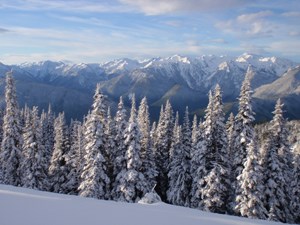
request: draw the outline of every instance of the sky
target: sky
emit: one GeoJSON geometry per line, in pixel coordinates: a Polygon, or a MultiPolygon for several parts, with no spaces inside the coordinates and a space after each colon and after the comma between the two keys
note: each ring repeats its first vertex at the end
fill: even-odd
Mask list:
{"type": "Polygon", "coordinates": [[[213,55],[224,55],[237,56],[246,52],[260,55],[281,57],[300,62],[300,0],[295,0],[0,0],[0,63],[11,64],[47,60],[92,63],[103,62],[119,58],[145,59],[159,56],[164,57],[176,54],[188,56],[213,55]]]}

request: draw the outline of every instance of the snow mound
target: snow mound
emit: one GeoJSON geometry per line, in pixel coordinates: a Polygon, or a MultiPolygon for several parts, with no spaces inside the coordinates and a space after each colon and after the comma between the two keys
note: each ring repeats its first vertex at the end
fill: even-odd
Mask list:
{"type": "Polygon", "coordinates": [[[145,195],[142,199],[138,201],[138,203],[143,204],[151,204],[161,202],[161,198],[160,197],[155,191],[151,191],[151,192],[145,194],[145,195]]]}

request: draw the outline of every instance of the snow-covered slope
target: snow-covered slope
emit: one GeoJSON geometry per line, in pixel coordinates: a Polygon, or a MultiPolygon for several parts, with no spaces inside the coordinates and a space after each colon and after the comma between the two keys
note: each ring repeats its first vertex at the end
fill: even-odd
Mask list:
{"type": "Polygon", "coordinates": [[[74,196],[69,196],[37,191],[9,186],[4,185],[0,185],[0,224],[5,225],[97,225],[184,225],[271,225],[280,224],[274,222],[255,220],[230,216],[214,214],[209,213],[187,208],[173,206],[162,203],[156,203],[151,205],[123,203],[90,199],[74,196]]]}

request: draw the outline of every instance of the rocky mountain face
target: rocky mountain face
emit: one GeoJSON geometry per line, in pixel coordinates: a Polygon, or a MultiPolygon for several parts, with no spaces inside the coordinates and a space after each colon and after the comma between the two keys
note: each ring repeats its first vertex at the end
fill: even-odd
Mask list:
{"type": "MultiPolygon", "coordinates": [[[[187,104],[190,108],[190,112],[202,115],[208,101],[207,94],[209,90],[219,83],[222,89],[226,112],[237,110],[236,100],[239,94],[241,84],[248,66],[251,65],[255,73],[252,79],[252,86],[254,90],[254,106],[259,120],[270,119],[276,97],[282,97],[288,109],[293,104],[293,110],[288,116],[300,119],[300,106],[294,106],[300,103],[299,93],[300,85],[296,81],[299,77],[299,65],[286,59],[274,57],[265,57],[246,53],[238,57],[218,56],[185,57],[177,55],[165,58],[155,58],[141,61],[129,59],[121,59],[98,64],[75,64],[47,61],[8,66],[0,63],[0,91],[3,93],[5,83],[5,73],[12,69],[17,82],[17,90],[20,104],[37,105],[42,109],[47,107],[49,102],[56,112],[64,110],[68,119],[73,118],[81,119],[88,111],[92,102],[92,97],[96,84],[100,83],[103,91],[108,97],[109,102],[114,110],[121,94],[128,106],[130,97],[134,92],[138,100],[147,95],[153,119],[157,117],[161,104],[170,99],[175,110],[182,112],[187,104]]],[[[3,105],[3,94],[0,99],[3,105]]]]}

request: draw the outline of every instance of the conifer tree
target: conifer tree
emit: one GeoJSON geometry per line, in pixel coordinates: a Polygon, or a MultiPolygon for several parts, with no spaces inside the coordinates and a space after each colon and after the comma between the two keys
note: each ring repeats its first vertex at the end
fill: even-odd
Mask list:
{"type": "Polygon", "coordinates": [[[171,159],[169,166],[170,166],[169,172],[168,174],[170,187],[167,193],[168,200],[171,204],[183,206],[185,205],[185,200],[182,195],[182,191],[181,187],[185,188],[184,185],[184,172],[182,175],[181,170],[182,168],[181,161],[183,157],[182,132],[182,127],[177,124],[175,124],[173,131],[173,139],[170,152],[171,151],[172,152],[171,159]]]}
{"type": "Polygon", "coordinates": [[[80,163],[82,159],[82,154],[81,137],[82,139],[81,130],[81,122],[72,120],[71,122],[70,129],[70,150],[66,153],[65,157],[67,174],[66,175],[66,181],[62,186],[65,191],[65,193],[74,195],[78,194],[79,180],[81,170],[81,165],[80,163]]]}
{"type": "Polygon", "coordinates": [[[200,203],[202,199],[201,196],[201,189],[203,188],[204,182],[203,178],[208,172],[207,173],[206,163],[207,157],[206,159],[207,153],[207,140],[204,133],[204,127],[202,123],[201,124],[199,128],[198,138],[194,150],[193,148],[193,152],[191,160],[191,172],[192,180],[191,195],[191,199],[190,206],[193,208],[197,208],[202,209],[202,207],[200,203]]]}
{"type": "Polygon", "coordinates": [[[66,193],[66,191],[63,187],[63,185],[67,180],[67,175],[69,171],[67,171],[66,162],[66,154],[68,153],[70,146],[67,125],[66,125],[64,113],[60,113],[56,119],[55,118],[54,129],[55,138],[54,141],[54,147],[53,154],[51,158],[50,165],[48,173],[50,177],[50,187],[51,185],[50,191],[52,191],[58,193],[66,193]]]}
{"type": "Polygon", "coordinates": [[[300,223],[300,213],[299,215],[300,209],[300,153],[296,153],[295,151],[294,155],[294,159],[293,164],[294,165],[293,172],[293,179],[291,184],[292,190],[292,197],[293,195],[292,202],[292,209],[295,223],[300,223]]]}
{"type": "MultiPolygon", "coordinates": [[[[235,193],[237,186],[237,182],[236,178],[241,174],[244,167],[244,162],[245,164],[247,154],[246,150],[248,145],[253,138],[254,132],[253,121],[254,123],[254,116],[255,114],[252,109],[252,99],[251,95],[252,93],[250,85],[250,79],[253,75],[253,71],[249,66],[242,85],[239,98],[239,105],[238,114],[236,115],[233,136],[233,140],[232,147],[231,151],[233,152],[232,174],[232,182],[235,193]]],[[[234,203],[231,203],[233,208],[234,208],[234,203]]],[[[235,197],[230,198],[234,199],[235,197]]]]}
{"type": "Polygon", "coordinates": [[[213,106],[214,102],[213,95],[212,91],[209,91],[209,100],[208,105],[205,111],[205,116],[204,118],[205,120],[203,124],[204,128],[204,134],[206,141],[206,143],[207,153],[205,157],[208,158],[204,161],[206,162],[205,167],[208,174],[213,167],[215,154],[213,146],[214,145],[213,141],[214,127],[214,104],[213,106]]]}
{"type": "Polygon", "coordinates": [[[192,146],[195,146],[198,138],[199,130],[198,132],[199,128],[197,119],[197,115],[195,114],[194,114],[192,126],[192,146]]]}
{"type": "Polygon", "coordinates": [[[0,107],[0,143],[2,143],[3,133],[3,122],[4,112],[0,107]]]}
{"type": "Polygon", "coordinates": [[[22,160],[22,142],[20,120],[20,113],[18,107],[15,85],[14,80],[12,76],[12,72],[8,72],[6,75],[6,79],[5,98],[6,106],[5,113],[3,121],[3,135],[1,147],[0,160],[0,172],[2,175],[2,183],[17,186],[21,184],[20,173],[20,164],[22,160]]]}
{"type": "Polygon", "coordinates": [[[265,158],[263,161],[265,163],[264,167],[266,179],[266,198],[265,202],[268,213],[268,219],[271,220],[285,222],[293,222],[292,210],[290,206],[291,204],[291,199],[292,191],[290,185],[292,180],[291,176],[292,162],[292,157],[289,146],[287,140],[287,131],[285,125],[285,121],[283,117],[283,113],[282,109],[283,105],[279,99],[276,103],[273,120],[269,123],[271,124],[269,140],[268,139],[262,154],[265,158]]]}
{"type": "Polygon", "coordinates": [[[32,111],[28,111],[25,116],[26,120],[25,121],[25,126],[23,136],[23,147],[22,154],[23,152],[23,157],[21,168],[21,176],[22,186],[28,188],[42,190],[47,190],[48,184],[47,175],[47,171],[44,165],[45,161],[44,154],[44,147],[41,142],[42,137],[41,126],[38,115],[38,107],[33,107],[32,111]]]}
{"type": "MultiPolygon", "coordinates": [[[[115,134],[115,125],[113,120],[111,116],[111,112],[110,107],[108,107],[107,114],[104,126],[104,142],[105,152],[104,157],[106,161],[107,169],[107,174],[110,180],[112,181],[114,176],[113,167],[114,167],[113,162],[113,156],[115,149],[115,140],[114,142],[115,134]]],[[[110,187],[110,191],[112,188],[113,187],[110,187]]]]}
{"type": "Polygon", "coordinates": [[[156,152],[156,160],[158,173],[156,190],[159,195],[163,201],[167,201],[167,191],[169,187],[168,180],[169,157],[170,153],[169,152],[171,147],[173,127],[174,126],[173,109],[168,99],[166,105],[165,110],[161,112],[158,125],[157,125],[155,146],[156,152]]]}
{"type": "Polygon", "coordinates": [[[176,120],[174,128],[174,134],[173,141],[171,147],[171,152],[173,152],[173,156],[170,162],[170,170],[168,174],[170,183],[170,187],[168,193],[168,201],[176,205],[186,206],[190,206],[190,196],[192,177],[191,179],[190,169],[191,157],[190,159],[191,149],[191,130],[190,128],[188,108],[186,108],[184,119],[183,128],[177,125],[178,118],[176,115],[176,120]]]}
{"type": "Polygon", "coordinates": [[[126,110],[124,107],[122,96],[121,95],[118,106],[118,110],[114,119],[115,127],[115,149],[112,153],[113,166],[113,170],[112,191],[112,199],[117,200],[119,199],[119,194],[117,190],[118,182],[119,181],[115,181],[115,180],[117,176],[121,171],[126,169],[125,152],[126,152],[125,143],[125,133],[124,133],[127,127],[126,114],[126,110]]]}
{"type": "Polygon", "coordinates": [[[225,125],[221,90],[218,84],[215,89],[214,96],[210,101],[212,101],[212,105],[210,103],[207,111],[206,124],[206,137],[208,138],[209,144],[207,148],[208,155],[206,160],[209,160],[209,163],[207,167],[208,174],[203,178],[204,182],[204,186],[201,190],[202,198],[202,204],[205,210],[213,212],[222,213],[227,213],[227,205],[229,194],[230,176],[229,178],[230,171],[228,155],[227,140],[225,125]],[[211,109],[212,106],[212,112],[211,109]]]}
{"type": "Polygon", "coordinates": [[[234,139],[233,141],[234,133],[235,119],[233,113],[230,113],[230,114],[227,121],[226,125],[226,129],[228,142],[228,154],[231,159],[233,158],[233,145],[234,139]]]}
{"type": "Polygon", "coordinates": [[[104,137],[104,128],[105,114],[106,106],[104,100],[104,96],[101,92],[99,83],[97,85],[96,90],[94,96],[94,101],[92,106],[92,110],[87,119],[85,125],[85,130],[83,131],[84,143],[84,161],[85,163],[82,169],[81,178],[80,176],[81,182],[79,186],[79,195],[86,197],[101,199],[107,199],[110,197],[109,188],[110,181],[107,175],[107,171],[106,162],[104,156],[105,152],[103,139],[104,137]]]}
{"type": "Polygon", "coordinates": [[[141,153],[140,157],[142,162],[141,171],[145,176],[145,178],[147,182],[147,192],[150,192],[153,187],[155,186],[157,173],[153,148],[153,143],[151,142],[150,135],[150,124],[149,111],[146,97],[144,97],[141,102],[139,108],[138,113],[138,117],[137,119],[140,131],[141,131],[141,153]]]}
{"type": "Polygon", "coordinates": [[[241,174],[237,177],[238,187],[236,201],[236,205],[235,209],[239,215],[250,218],[255,219],[266,219],[268,213],[264,205],[264,195],[263,176],[264,176],[262,168],[259,164],[258,157],[258,153],[256,143],[254,139],[248,144],[247,153],[247,159],[244,164],[244,168],[241,174]]]}
{"type": "MultiPolygon", "coordinates": [[[[178,142],[178,137],[177,133],[178,135],[179,119],[179,113],[177,110],[176,113],[173,129],[172,139],[171,148],[169,152],[169,162],[170,162],[168,170],[172,169],[171,168],[171,166],[170,166],[172,161],[173,161],[174,154],[174,150],[173,145],[178,142]]],[[[182,137],[182,130],[180,130],[180,133],[182,137]]],[[[182,141],[181,139],[180,141],[182,141]]]]}
{"type": "Polygon", "coordinates": [[[141,136],[137,121],[136,109],[135,102],[135,98],[133,94],[132,100],[132,104],[130,117],[128,125],[125,131],[125,143],[126,151],[125,155],[126,165],[126,169],[124,169],[117,175],[116,180],[117,184],[116,188],[117,200],[129,202],[135,202],[139,200],[147,191],[147,186],[146,181],[144,176],[141,172],[141,166],[140,153],[141,149],[140,142],[140,136],[141,136]]]}
{"type": "MultiPolygon", "coordinates": [[[[40,120],[41,132],[41,142],[43,147],[44,145],[44,154],[43,152],[44,158],[44,166],[43,164],[44,169],[48,174],[48,170],[50,166],[50,163],[53,152],[54,146],[54,124],[55,116],[53,112],[52,111],[51,106],[49,103],[48,112],[42,112],[40,120]]],[[[52,183],[49,180],[49,176],[46,176],[48,177],[44,179],[48,181],[47,182],[48,184],[52,183]]],[[[51,186],[47,187],[43,187],[47,190],[50,190],[51,186]]]]}

